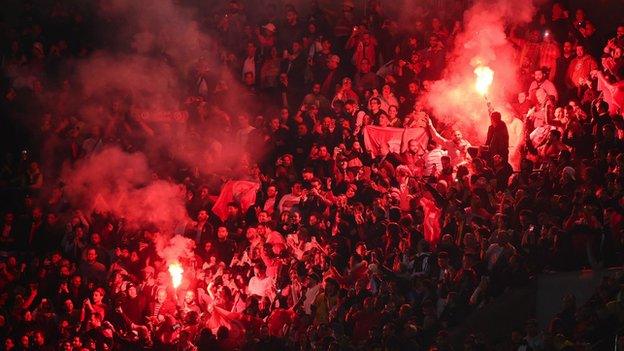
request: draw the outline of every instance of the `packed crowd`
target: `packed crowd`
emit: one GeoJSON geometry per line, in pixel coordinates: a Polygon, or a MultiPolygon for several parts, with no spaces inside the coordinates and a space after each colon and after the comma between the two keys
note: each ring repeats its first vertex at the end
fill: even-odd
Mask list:
{"type": "MultiPolygon", "coordinates": [[[[471,313],[507,291],[525,286],[537,273],[622,265],[623,249],[624,124],[616,98],[597,91],[598,84],[614,85],[624,78],[624,25],[600,29],[600,20],[556,1],[543,7],[530,25],[509,29],[508,39],[515,45],[521,68],[518,79],[525,86],[510,103],[512,114],[492,113],[486,140],[465,140],[461,130],[445,129],[420,98],[433,80],[441,79],[462,24],[463,1],[429,1],[409,29],[384,14],[384,2],[371,0],[363,16],[349,0],[332,17],[313,1],[308,12],[268,2],[262,13],[249,13],[239,0],[230,0],[224,8],[207,16],[202,29],[219,39],[217,58],[251,100],[247,111],[223,111],[215,118],[210,107],[218,104],[227,85],[198,58],[197,68],[179,78],[188,88],[179,101],[189,115],[188,134],[208,128],[223,145],[244,145],[246,178],[261,184],[254,203],[245,209],[236,201],[229,202],[225,219],[211,212],[224,175],[203,174],[190,165],[153,170],[156,178],[173,179],[185,189],[189,221],[179,233],[195,242],[194,254],[181,260],[185,279],[174,289],[167,265],[154,246],[155,238],[168,233],[146,223],[130,230],[121,217],[77,208],[66,196],[60,169],[81,161],[112,145],[141,152],[150,122],[134,119],[132,97],[110,97],[108,126],[94,129],[72,103],[72,62],[87,57],[105,41],[92,30],[95,13],[58,0],[48,7],[21,1],[16,21],[2,22],[2,112],[3,157],[0,172],[0,257],[0,336],[5,350],[285,350],[451,350],[451,332],[471,313]],[[366,126],[425,128],[430,138],[425,148],[411,141],[406,150],[373,156],[366,149],[362,135],[366,126]],[[519,159],[515,172],[509,159],[519,159]],[[51,153],[47,141],[56,140],[51,153]]],[[[618,278],[608,278],[588,303],[577,307],[573,295],[565,298],[563,309],[544,331],[533,320],[510,337],[511,350],[564,350],[598,342],[623,325],[624,307],[618,278]]],[[[489,349],[482,335],[469,335],[462,344],[465,350],[489,349]]],[[[167,165],[184,163],[167,158],[167,165]]]]}

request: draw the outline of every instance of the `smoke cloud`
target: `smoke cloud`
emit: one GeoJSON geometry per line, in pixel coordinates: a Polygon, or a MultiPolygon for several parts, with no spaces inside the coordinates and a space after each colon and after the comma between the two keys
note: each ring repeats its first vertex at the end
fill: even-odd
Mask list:
{"type": "Polygon", "coordinates": [[[166,241],[162,236],[157,237],[155,241],[157,253],[160,257],[164,259],[167,264],[169,264],[193,257],[193,250],[195,247],[195,242],[188,238],[179,235],[175,235],[166,241]]]}
{"type": "Polygon", "coordinates": [[[98,147],[86,151],[88,155],[73,165],[65,165],[61,174],[66,194],[73,205],[87,212],[92,211],[125,219],[127,229],[138,230],[146,226],[159,228],[154,239],[158,254],[169,263],[188,256],[194,245],[192,240],[176,235],[190,220],[185,207],[185,187],[182,183],[186,177],[216,174],[236,177],[246,173],[246,150],[233,137],[238,114],[245,113],[254,103],[223,60],[228,53],[215,36],[203,29],[202,22],[209,14],[197,13],[176,0],[100,0],[97,4],[97,30],[102,38],[102,49],[72,63],[72,89],[70,101],[76,107],[77,117],[90,128],[83,130],[98,147]],[[196,77],[199,72],[208,79],[210,91],[219,90],[218,101],[207,101],[199,98],[187,99],[197,88],[196,77]]]}
{"type": "Polygon", "coordinates": [[[93,211],[104,214],[111,214],[119,218],[124,218],[131,229],[146,225],[156,225],[164,232],[172,232],[176,226],[188,220],[184,202],[184,193],[178,185],[164,180],[155,179],[145,156],[140,153],[127,153],[116,147],[110,147],[79,162],[74,167],[66,167],[63,172],[63,178],[66,183],[66,191],[71,201],[90,212],[93,211]]]}
{"type": "Polygon", "coordinates": [[[494,71],[493,83],[487,94],[495,109],[504,112],[504,103],[510,95],[518,91],[517,80],[518,64],[515,58],[515,50],[507,38],[506,30],[508,25],[520,25],[530,22],[535,11],[533,4],[529,1],[483,0],[476,3],[464,13],[464,30],[455,39],[454,48],[451,53],[442,79],[433,83],[424,100],[437,117],[447,124],[459,129],[472,139],[484,140],[489,120],[486,102],[475,89],[475,68],[479,66],[488,66],[494,71]]]}

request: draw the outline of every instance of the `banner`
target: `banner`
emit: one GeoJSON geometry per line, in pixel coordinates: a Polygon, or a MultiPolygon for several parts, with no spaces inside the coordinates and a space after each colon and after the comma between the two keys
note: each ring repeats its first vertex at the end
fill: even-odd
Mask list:
{"type": "Polygon", "coordinates": [[[236,202],[240,205],[243,212],[245,212],[249,207],[255,203],[256,199],[256,194],[260,187],[260,183],[249,181],[227,181],[223,187],[212,209],[212,210],[221,220],[225,221],[227,217],[227,204],[230,202],[236,202]]]}
{"type": "Polygon", "coordinates": [[[609,113],[613,115],[617,114],[624,109],[624,81],[620,81],[613,84],[609,83],[600,71],[597,75],[598,80],[597,89],[598,91],[602,91],[604,101],[609,104],[609,113]]]}
{"type": "Polygon", "coordinates": [[[425,151],[429,137],[426,128],[400,128],[382,127],[369,125],[364,127],[364,142],[366,149],[372,152],[373,157],[383,156],[390,152],[402,153],[407,150],[409,141],[413,139],[417,140],[420,145],[425,151]]]}

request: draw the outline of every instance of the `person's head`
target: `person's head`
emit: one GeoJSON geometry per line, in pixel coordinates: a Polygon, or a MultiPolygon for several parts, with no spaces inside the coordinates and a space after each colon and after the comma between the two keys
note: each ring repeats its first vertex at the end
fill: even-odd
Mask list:
{"type": "Polygon", "coordinates": [[[297,12],[294,8],[291,8],[286,11],[286,21],[289,25],[293,26],[297,24],[298,17],[298,13],[297,12]]]}
{"type": "Polygon", "coordinates": [[[244,75],[243,80],[246,86],[252,86],[255,82],[254,72],[246,72],[244,75]]]}
{"type": "Polygon", "coordinates": [[[555,2],[552,6],[552,18],[555,19],[563,18],[565,15],[565,9],[561,3],[559,2],[555,2]]]}
{"type": "Polygon", "coordinates": [[[318,178],[313,178],[310,182],[312,189],[320,190],[321,188],[321,180],[318,178]]]}
{"type": "Polygon", "coordinates": [[[438,48],[441,44],[441,42],[438,36],[436,35],[430,35],[429,38],[429,44],[431,48],[438,48]]]}
{"type": "Polygon", "coordinates": [[[323,118],[322,123],[322,127],[328,129],[335,125],[335,121],[333,120],[331,116],[327,116],[323,118]]]}
{"type": "Polygon", "coordinates": [[[549,134],[549,141],[553,142],[555,141],[559,141],[561,138],[561,133],[560,131],[555,129],[556,130],[551,130],[549,134]]]}
{"type": "Polygon", "coordinates": [[[200,210],[198,213],[197,220],[200,222],[204,222],[208,220],[208,212],[205,210],[200,210]]]}
{"type": "Polygon", "coordinates": [[[438,145],[435,140],[431,139],[430,139],[427,144],[427,150],[430,151],[431,151],[437,148],[438,145]]]}
{"type": "Polygon", "coordinates": [[[398,107],[395,105],[390,105],[388,108],[388,115],[393,121],[398,115],[398,107]]]}
{"type": "Polygon", "coordinates": [[[375,112],[380,110],[381,104],[381,100],[378,98],[374,97],[370,99],[370,102],[371,110],[375,112]]]}
{"type": "Polygon", "coordinates": [[[39,347],[40,347],[44,346],[46,342],[44,333],[40,330],[39,330],[34,333],[34,343],[39,347]]]}
{"type": "Polygon", "coordinates": [[[539,104],[543,104],[547,101],[548,97],[548,95],[545,89],[541,88],[539,88],[535,91],[535,95],[536,99],[539,104]]]}
{"type": "Polygon", "coordinates": [[[584,9],[582,8],[578,8],[575,12],[575,21],[580,22],[578,23],[585,21],[586,19],[586,13],[584,9]]]}
{"type": "Polygon", "coordinates": [[[616,31],[616,38],[620,39],[620,40],[624,39],[624,24],[621,24],[617,26],[616,31]]]}
{"type": "Polygon", "coordinates": [[[337,281],[333,278],[326,278],[324,286],[326,295],[330,296],[334,296],[338,293],[339,287],[339,285],[337,281]]]}
{"type": "Polygon", "coordinates": [[[449,266],[449,260],[448,253],[445,251],[443,251],[439,253],[437,257],[437,263],[440,268],[445,269],[449,266]]]}
{"type": "Polygon", "coordinates": [[[574,46],[572,42],[570,41],[565,41],[563,44],[563,51],[564,55],[568,56],[572,54],[574,50],[574,46]]]}
{"type": "Polygon", "coordinates": [[[532,222],[533,212],[529,210],[521,210],[518,217],[520,224],[524,227],[525,227],[530,223],[532,222]]]}
{"type": "Polygon", "coordinates": [[[228,232],[226,227],[222,226],[220,226],[217,231],[217,236],[220,241],[225,241],[228,237],[228,232]]]}
{"type": "Polygon", "coordinates": [[[74,336],[72,339],[72,346],[77,349],[81,350],[83,345],[82,341],[80,337],[81,336],[74,336]]]}
{"type": "Polygon", "coordinates": [[[7,337],[9,338],[6,338],[4,344],[5,350],[13,350],[15,347],[16,346],[14,341],[11,337],[7,337]]]}
{"type": "Polygon", "coordinates": [[[185,295],[184,299],[185,303],[190,304],[194,302],[195,298],[195,294],[193,290],[187,290],[185,294],[185,295]]]}
{"type": "Polygon", "coordinates": [[[94,290],[92,297],[95,304],[99,304],[102,303],[103,297],[104,299],[105,292],[103,288],[98,288],[94,290]]]}
{"type": "Polygon", "coordinates": [[[527,100],[527,96],[525,92],[520,92],[517,97],[517,99],[518,103],[522,104],[523,103],[527,100]]]}
{"type": "Polygon", "coordinates": [[[255,267],[253,268],[254,272],[254,276],[259,277],[257,278],[263,279],[266,275],[266,267],[261,263],[259,263],[253,266],[255,267]]]}
{"type": "Polygon", "coordinates": [[[596,28],[594,24],[590,21],[585,21],[585,25],[583,29],[583,34],[585,37],[589,37],[593,35],[596,31],[596,28]]]}
{"type": "Polygon", "coordinates": [[[379,118],[379,126],[384,127],[388,127],[389,123],[389,120],[387,115],[386,114],[382,114],[379,118]]]}
{"type": "Polygon", "coordinates": [[[537,83],[540,83],[544,81],[545,79],[545,74],[543,70],[541,69],[539,69],[534,72],[534,78],[537,83]]]}
{"type": "Polygon", "coordinates": [[[382,95],[385,96],[390,96],[388,95],[392,94],[392,90],[390,86],[391,85],[385,84],[382,88],[382,95]]]}
{"type": "Polygon", "coordinates": [[[583,45],[577,44],[576,47],[576,55],[579,59],[580,58],[584,57],[585,53],[585,49],[583,45]]]}
{"type": "Polygon", "coordinates": [[[491,113],[490,118],[491,124],[494,126],[498,125],[502,122],[502,118],[500,112],[495,111],[491,113]]]}
{"type": "Polygon", "coordinates": [[[492,159],[495,166],[498,166],[502,164],[503,163],[503,159],[500,154],[495,154],[492,159]]]}
{"type": "Polygon", "coordinates": [[[331,55],[327,58],[327,62],[326,65],[329,70],[332,71],[337,69],[339,65],[340,61],[340,57],[337,55],[331,55]]]}
{"type": "Polygon", "coordinates": [[[135,298],[139,295],[138,294],[136,286],[133,285],[129,285],[127,288],[127,293],[130,298],[135,298]]]}
{"type": "Polygon", "coordinates": [[[323,38],[321,42],[321,47],[324,52],[331,52],[332,45],[331,41],[327,38],[323,38]]]}
{"type": "Polygon", "coordinates": [[[165,288],[159,288],[156,294],[156,301],[161,304],[165,302],[167,298],[167,292],[165,288]]]}
{"type": "Polygon", "coordinates": [[[371,64],[369,60],[367,59],[362,59],[359,64],[358,68],[360,72],[361,73],[365,74],[370,72],[371,68],[371,64]]]}
{"type": "Polygon", "coordinates": [[[271,129],[271,130],[275,131],[279,129],[280,127],[280,118],[276,116],[270,119],[269,125],[271,129]]]}
{"type": "Polygon", "coordinates": [[[268,198],[272,198],[276,197],[277,193],[277,189],[275,185],[271,185],[267,187],[267,196],[268,198]]]}
{"type": "Polygon", "coordinates": [[[348,90],[350,90],[352,87],[352,83],[351,78],[346,77],[342,79],[342,85],[343,89],[348,90]]]}
{"type": "Polygon", "coordinates": [[[64,307],[67,313],[68,312],[72,312],[74,309],[74,305],[72,300],[68,298],[64,301],[64,307]]]}
{"type": "Polygon", "coordinates": [[[353,184],[349,184],[347,187],[346,193],[345,194],[347,198],[352,198],[356,195],[357,189],[357,185],[353,184]]]}
{"type": "Polygon", "coordinates": [[[99,233],[95,233],[95,232],[91,234],[91,244],[95,246],[99,246],[101,243],[101,236],[99,233]]]}
{"type": "Polygon", "coordinates": [[[43,217],[43,211],[40,206],[35,206],[32,211],[32,217],[33,219],[38,221],[42,219],[43,217]]]}
{"type": "Polygon", "coordinates": [[[30,347],[30,339],[28,335],[29,334],[24,334],[20,339],[20,343],[22,348],[25,349],[29,349],[30,347]]]}
{"type": "Polygon", "coordinates": [[[86,261],[91,264],[96,262],[98,257],[97,252],[94,248],[91,248],[87,250],[86,255],[86,261]]]}
{"type": "Polygon", "coordinates": [[[308,128],[306,124],[304,123],[300,123],[302,124],[297,125],[297,134],[300,136],[304,136],[308,134],[308,128]]]}
{"type": "Polygon", "coordinates": [[[321,84],[319,83],[314,83],[312,87],[312,93],[316,95],[320,94],[321,90],[321,84]]]}
{"type": "Polygon", "coordinates": [[[74,287],[80,287],[82,284],[82,279],[80,275],[74,275],[71,279],[71,285],[74,287]]]}
{"type": "Polygon", "coordinates": [[[461,131],[459,130],[455,130],[453,133],[453,138],[452,140],[456,143],[461,142],[459,141],[463,140],[463,135],[461,131]]]}
{"type": "Polygon", "coordinates": [[[241,211],[239,204],[235,202],[229,202],[227,206],[227,210],[228,216],[233,217],[234,217],[240,214],[240,209],[241,211]]]}
{"type": "Polygon", "coordinates": [[[418,140],[414,139],[412,139],[408,141],[408,150],[413,153],[417,153],[420,149],[420,146],[418,140]]]}
{"type": "Polygon", "coordinates": [[[366,32],[363,32],[361,37],[361,41],[364,46],[367,46],[371,44],[371,36],[369,32],[368,31],[364,31],[366,32]]]}
{"type": "Polygon", "coordinates": [[[302,51],[303,47],[302,43],[298,41],[294,41],[292,44],[292,53],[294,54],[298,54],[302,51]]]}
{"type": "Polygon", "coordinates": [[[318,156],[322,159],[328,157],[329,155],[327,148],[327,146],[323,145],[321,146],[319,146],[318,156]]]}
{"type": "Polygon", "coordinates": [[[540,31],[537,29],[531,29],[530,31],[529,29],[528,37],[529,41],[536,43],[540,41],[540,31]]]}
{"type": "MultiPolygon", "coordinates": [[[[296,211],[292,211],[290,215],[290,217],[291,223],[296,224],[300,224],[301,222],[301,216],[300,212],[296,211]]],[[[272,247],[275,249],[276,247],[277,246],[272,247]]]]}
{"type": "Polygon", "coordinates": [[[347,113],[352,114],[356,112],[357,108],[357,104],[355,101],[355,100],[350,99],[345,102],[345,109],[347,113]]]}

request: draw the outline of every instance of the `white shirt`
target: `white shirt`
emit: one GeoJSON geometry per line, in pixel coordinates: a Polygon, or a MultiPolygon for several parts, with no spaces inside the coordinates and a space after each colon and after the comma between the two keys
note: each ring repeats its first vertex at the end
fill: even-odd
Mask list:
{"type": "Polygon", "coordinates": [[[266,276],[265,278],[261,279],[255,276],[250,279],[247,290],[249,295],[257,295],[262,297],[269,296],[273,285],[273,281],[270,277],[266,276]]]}
{"type": "Polygon", "coordinates": [[[242,74],[242,78],[244,78],[245,74],[251,72],[253,75],[254,79],[256,78],[255,65],[255,58],[253,57],[248,57],[244,59],[242,74]]]}
{"type": "Polygon", "coordinates": [[[303,303],[303,307],[304,311],[308,316],[312,313],[311,308],[315,301],[317,296],[320,292],[321,284],[318,284],[308,289],[305,294],[305,299],[303,303]]]}

